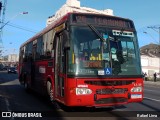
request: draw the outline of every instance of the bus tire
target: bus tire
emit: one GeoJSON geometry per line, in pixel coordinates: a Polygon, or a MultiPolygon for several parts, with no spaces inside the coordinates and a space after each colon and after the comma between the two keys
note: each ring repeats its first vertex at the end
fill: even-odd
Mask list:
{"type": "Polygon", "coordinates": [[[47,81],[47,93],[49,97],[49,100],[52,102],[54,102],[54,98],[53,94],[54,92],[52,88],[52,85],[50,81],[47,81]]]}
{"type": "Polygon", "coordinates": [[[26,77],[24,77],[24,87],[26,91],[26,92],[30,92],[29,84],[28,83],[26,77]]]}
{"type": "Polygon", "coordinates": [[[29,91],[28,83],[25,81],[24,83],[24,87],[27,92],[29,91]]]}

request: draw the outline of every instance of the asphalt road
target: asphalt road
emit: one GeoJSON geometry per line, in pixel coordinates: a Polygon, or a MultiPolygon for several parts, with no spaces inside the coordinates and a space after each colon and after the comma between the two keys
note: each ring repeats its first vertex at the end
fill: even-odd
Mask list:
{"type": "MultiPolygon", "coordinates": [[[[48,100],[44,97],[35,93],[27,93],[24,89],[19,83],[17,74],[8,74],[8,73],[4,71],[0,71],[0,120],[22,120],[21,116],[30,116],[30,118],[26,118],[28,120],[42,119],[47,120],[51,119],[51,120],[55,119],[64,120],[74,120],[72,119],[81,120],[99,120],[99,119],[103,120],[110,119],[117,120],[121,119],[125,120],[132,119],[151,119],[155,120],[156,119],[160,119],[160,86],[150,86],[149,84],[145,84],[144,91],[144,99],[142,103],[133,103],[117,107],[113,109],[109,108],[100,108],[96,109],[80,108],[73,111],[72,111],[67,108],[63,106],[59,107],[50,104],[48,100]],[[2,114],[4,116],[7,114],[3,112],[10,112],[11,112],[13,117],[2,118],[2,114]],[[31,118],[32,115],[34,116],[38,115],[38,118],[32,117],[31,118]],[[37,113],[38,114],[31,114],[33,113],[37,113]]],[[[11,114],[9,113],[6,115],[11,114]]]]}

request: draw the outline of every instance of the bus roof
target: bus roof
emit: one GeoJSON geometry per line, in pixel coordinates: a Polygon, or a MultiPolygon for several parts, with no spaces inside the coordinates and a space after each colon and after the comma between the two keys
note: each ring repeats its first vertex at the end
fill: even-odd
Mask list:
{"type": "Polygon", "coordinates": [[[132,20],[125,18],[115,16],[105,15],[100,14],[88,13],[79,13],[75,12],[75,14],[73,11],[72,13],[68,13],[60,18],[58,19],[54,22],[49,25],[41,31],[39,32],[35,35],[29,39],[20,46],[20,48],[27,44],[28,43],[36,39],[40,36],[44,34],[49,31],[55,27],[59,25],[65,21],[67,21],[69,16],[73,14],[86,15],[93,15],[100,16],[104,16],[108,17],[106,16],[113,18],[118,19],[131,21],[132,23],[132,20]]]}
{"type": "Polygon", "coordinates": [[[26,44],[36,39],[40,36],[44,34],[48,31],[49,31],[53,28],[57,26],[67,20],[67,19],[69,15],[69,13],[65,15],[61,18],[53,23],[46,27],[42,30],[29,39],[20,46],[21,47],[22,47],[26,44]]]}

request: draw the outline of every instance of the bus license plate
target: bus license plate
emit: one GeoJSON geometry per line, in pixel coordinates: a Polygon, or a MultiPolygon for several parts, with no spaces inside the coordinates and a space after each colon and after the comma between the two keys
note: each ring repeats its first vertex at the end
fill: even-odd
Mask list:
{"type": "Polygon", "coordinates": [[[142,95],[140,94],[132,94],[131,97],[133,99],[142,98],[142,95]]]}

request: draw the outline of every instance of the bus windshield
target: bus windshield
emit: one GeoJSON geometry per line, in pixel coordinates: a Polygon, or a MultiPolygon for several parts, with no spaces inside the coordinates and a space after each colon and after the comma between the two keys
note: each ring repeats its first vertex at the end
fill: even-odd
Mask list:
{"type": "Polygon", "coordinates": [[[94,25],[94,29],[88,26],[72,26],[71,29],[71,45],[69,57],[69,61],[68,72],[69,74],[82,75],[95,75],[93,76],[102,75],[141,75],[140,60],[137,47],[137,38],[134,32],[123,30],[111,29],[104,27],[95,27],[94,25]]]}

